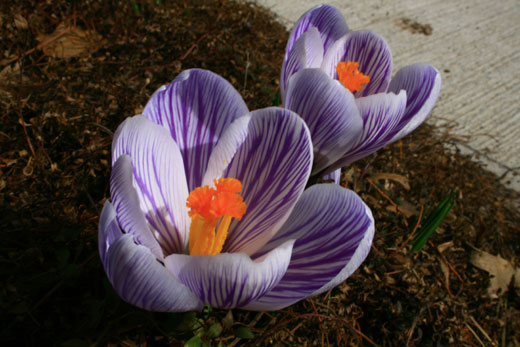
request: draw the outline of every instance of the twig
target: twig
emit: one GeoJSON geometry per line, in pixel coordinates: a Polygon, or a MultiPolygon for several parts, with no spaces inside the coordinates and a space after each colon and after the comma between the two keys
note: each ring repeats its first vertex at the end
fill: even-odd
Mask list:
{"type": "Polygon", "coordinates": [[[425,308],[426,307],[422,307],[418,314],[415,317],[411,327],[410,330],[407,341],[406,346],[409,346],[410,344],[411,339],[419,318],[420,318],[425,308]]]}
{"type": "MultiPolygon", "coordinates": [[[[384,198],[390,202],[392,206],[396,209],[396,212],[402,213],[400,210],[398,205],[382,190],[369,178],[367,177],[366,179],[368,183],[378,191],[384,198]]],[[[405,224],[407,224],[406,221],[405,219],[405,224]]]]}
{"type": "Polygon", "coordinates": [[[187,58],[187,57],[193,50],[203,39],[209,35],[209,32],[208,32],[204,34],[195,41],[190,48],[186,51],[184,55],[179,58],[180,62],[181,61],[187,58]]]}
{"type": "MultiPolygon", "coordinates": [[[[285,325],[286,325],[295,320],[305,318],[317,318],[328,319],[332,320],[339,321],[346,325],[348,329],[353,331],[360,336],[366,341],[373,346],[378,346],[372,340],[360,331],[351,325],[344,319],[318,314],[311,313],[307,314],[303,314],[298,316],[281,322],[267,332],[270,332],[278,329],[285,325]]],[[[258,341],[257,345],[261,342],[258,341]]]]}
{"type": "MultiPolygon", "coordinates": [[[[310,302],[313,308],[315,314],[319,314],[318,313],[317,309],[312,299],[310,298],[309,297],[309,302],[310,302]]],[[[318,318],[321,324],[322,320],[321,318],[320,318],[318,318]]]]}
{"type": "Polygon", "coordinates": [[[481,346],[485,347],[486,346],[476,333],[465,321],[464,323],[466,326],[477,340],[481,345],[481,346]]]}
{"type": "Polygon", "coordinates": [[[25,52],[20,56],[15,57],[8,60],[4,65],[5,66],[17,60],[21,59],[37,50],[42,48],[59,39],[71,31],[72,27],[69,27],[65,29],[65,30],[58,34],[38,44],[37,46],[30,49],[25,52]]]}
{"type": "Polygon", "coordinates": [[[409,241],[414,237],[417,230],[419,226],[422,219],[423,214],[424,210],[424,205],[421,205],[421,209],[420,211],[418,220],[412,231],[407,239],[391,254],[389,258],[391,258],[396,255],[396,253],[400,251],[404,246],[406,246],[409,241]]]}
{"type": "Polygon", "coordinates": [[[462,284],[464,284],[464,280],[462,278],[452,265],[446,260],[448,259],[444,259],[445,261],[445,262],[451,270],[458,278],[462,284]]]}
{"type": "Polygon", "coordinates": [[[492,343],[493,343],[493,341],[483,328],[481,327],[472,315],[470,315],[470,318],[472,322],[479,330],[487,339],[489,341],[492,343]]]}

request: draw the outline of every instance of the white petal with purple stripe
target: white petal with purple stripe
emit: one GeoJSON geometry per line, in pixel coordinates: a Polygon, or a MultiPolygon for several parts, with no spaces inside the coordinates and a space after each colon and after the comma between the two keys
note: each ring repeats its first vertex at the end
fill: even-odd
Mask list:
{"type": "Polygon", "coordinates": [[[119,227],[116,217],[116,212],[112,204],[108,201],[106,201],[103,207],[100,217],[99,224],[98,243],[98,247],[100,255],[101,260],[104,266],[106,262],[106,253],[111,244],[116,241],[119,237],[123,235],[122,231],[119,227]]]}
{"type": "Polygon", "coordinates": [[[406,93],[403,89],[398,95],[391,93],[382,93],[356,99],[357,104],[364,122],[362,134],[349,152],[337,162],[330,167],[329,170],[335,169],[346,165],[373,153],[387,144],[392,138],[396,128],[400,123],[402,117],[406,106],[406,93]]]}
{"type": "Polygon", "coordinates": [[[149,248],[152,253],[159,259],[163,260],[163,252],[159,243],[146,222],[144,213],[141,209],[138,195],[133,185],[133,176],[130,156],[125,155],[121,155],[115,163],[112,170],[110,187],[113,205],[105,205],[103,212],[107,213],[115,209],[117,222],[117,226],[111,225],[107,225],[107,236],[114,235],[120,225],[125,232],[134,236],[134,241],[149,248]]]}
{"type": "Polygon", "coordinates": [[[213,256],[192,256],[175,254],[168,256],[165,260],[166,267],[204,303],[213,306],[221,308],[228,308],[241,307],[262,296],[271,289],[276,286],[285,273],[291,257],[293,241],[288,241],[273,250],[260,260],[253,261],[250,257],[243,253],[223,253],[213,256]]]}
{"type": "Polygon", "coordinates": [[[324,53],[322,40],[317,29],[311,26],[308,31],[301,35],[288,54],[287,58],[283,62],[281,73],[280,81],[282,104],[285,104],[285,99],[288,82],[292,75],[305,68],[319,68],[322,62],[324,53]]]}
{"type": "Polygon", "coordinates": [[[370,210],[358,196],[353,192],[334,184],[318,184],[307,189],[302,196],[290,217],[280,231],[256,256],[260,256],[288,240],[296,239],[290,264],[284,277],[275,288],[262,297],[246,306],[246,309],[261,310],[274,310],[282,308],[307,297],[319,294],[335,286],[343,281],[357,269],[369,253],[374,232],[374,221],[370,210]]]}
{"type": "Polygon", "coordinates": [[[402,118],[399,131],[393,138],[391,142],[397,141],[417,128],[426,118],[432,109],[436,101],[440,91],[441,83],[441,78],[440,74],[433,66],[426,64],[415,64],[400,69],[390,83],[389,90],[391,92],[397,93],[402,90],[405,90],[407,94],[407,103],[403,118],[402,118]]]}
{"type": "Polygon", "coordinates": [[[383,38],[379,35],[369,31],[351,31],[336,42],[329,50],[326,54],[321,68],[333,78],[337,79],[336,65],[340,62],[345,62],[349,61],[358,62],[359,66],[358,70],[362,73],[369,76],[370,82],[359,92],[354,93],[355,97],[365,96],[378,93],[385,92],[390,81],[392,69],[392,57],[389,46],[383,38]]]}
{"type": "Polygon", "coordinates": [[[293,111],[304,119],[310,131],[314,149],[314,162],[312,174],[318,173],[342,157],[351,147],[360,135],[364,124],[352,93],[337,81],[332,79],[320,69],[304,69],[293,76],[290,80],[285,107],[293,111]]]}
{"type": "Polygon", "coordinates": [[[339,10],[332,6],[325,4],[319,5],[309,10],[300,17],[291,32],[286,49],[286,59],[288,53],[292,48],[295,43],[303,33],[307,32],[312,27],[317,28],[321,36],[325,53],[329,47],[329,46],[349,31],[349,30],[344,17],[339,10]]]}
{"type": "Polygon", "coordinates": [[[278,230],[288,217],[306,185],[311,171],[313,157],[311,140],[308,128],[300,117],[291,111],[286,109],[272,107],[252,112],[250,121],[247,125],[247,138],[238,148],[228,167],[224,170],[221,176],[236,178],[242,182],[242,190],[241,194],[247,206],[247,210],[240,220],[233,220],[230,226],[228,235],[223,251],[232,253],[241,252],[249,255],[255,252],[265,244],[278,230]]]}
{"type": "MultiPolygon", "coordinates": [[[[166,129],[142,116],[136,116],[127,119],[120,126],[114,136],[112,148],[114,164],[121,155],[128,155],[131,159],[131,167],[133,171],[133,184],[137,193],[141,209],[145,215],[146,221],[160,244],[165,254],[185,252],[187,245],[187,236],[189,228],[187,209],[185,205],[188,194],[183,161],[177,145],[173,140],[166,129]]],[[[113,191],[114,204],[119,215],[119,200],[118,191],[113,191]]],[[[125,187],[125,195],[121,195],[121,201],[128,203],[131,192],[125,187]]],[[[133,219],[133,214],[128,210],[125,218],[128,218],[127,222],[131,224],[138,223],[133,219]]],[[[121,214],[119,221],[124,228],[121,214]]]]}
{"type": "Polygon", "coordinates": [[[235,119],[248,113],[248,109],[239,93],[235,90],[231,84],[218,75],[207,70],[194,69],[184,71],[167,87],[159,89],[152,97],[146,105],[143,115],[168,129],[173,139],[178,145],[184,162],[188,187],[190,191],[201,185],[203,175],[206,170],[209,158],[214,147],[226,129],[235,119]]]}
{"type": "Polygon", "coordinates": [[[155,257],[148,248],[134,243],[133,235],[125,234],[118,238],[108,249],[106,255],[105,270],[116,292],[128,303],[147,310],[162,312],[179,312],[201,310],[203,306],[196,296],[185,286],[178,281],[155,257]]]}

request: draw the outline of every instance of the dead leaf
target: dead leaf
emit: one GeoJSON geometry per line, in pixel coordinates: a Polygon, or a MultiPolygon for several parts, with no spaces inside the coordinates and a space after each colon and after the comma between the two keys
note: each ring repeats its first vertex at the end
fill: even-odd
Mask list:
{"type": "MultiPolygon", "coordinates": [[[[406,218],[411,218],[409,217],[414,216],[418,215],[419,211],[417,210],[416,206],[406,201],[402,200],[401,199],[399,206],[398,205],[399,212],[403,214],[406,218]]],[[[392,205],[388,205],[385,209],[391,212],[397,213],[395,206],[392,205]]]]}
{"type": "Polygon", "coordinates": [[[404,176],[398,174],[390,173],[378,173],[373,175],[372,176],[372,177],[375,181],[386,180],[394,181],[398,183],[403,186],[404,189],[409,190],[410,190],[409,179],[404,176]]]}
{"type": "Polygon", "coordinates": [[[441,270],[443,272],[445,283],[446,281],[446,287],[449,288],[450,286],[450,271],[448,266],[444,259],[440,258],[439,257],[441,270]]]}
{"type": "Polygon", "coordinates": [[[451,248],[454,244],[455,243],[451,240],[447,242],[445,242],[437,246],[439,253],[443,253],[446,249],[451,248]]]}
{"type": "Polygon", "coordinates": [[[27,21],[22,15],[18,14],[14,16],[13,20],[16,27],[17,28],[21,30],[25,30],[28,29],[28,23],[27,21]]]}
{"type": "Polygon", "coordinates": [[[508,261],[499,256],[495,256],[479,249],[473,248],[469,262],[478,268],[488,272],[490,275],[490,285],[488,288],[488,293],[491,298],[498,298],[497,292],[500,289],[503,294],[507,289],[513,276],[515,276],[515,280],[514,285],[516,288],[520,288],[520,268],[516,268],[508,261]]]}
{"type": "Polygon", "coordinates": [[[87,52],[92,53],[101,47],[102,43],[102,37],[94,31],[86,31],[74,26],[68,26],[64,23],[60,23],[52,34],[48,35],[39,34],[38,37],[39,45],[45,55],[60,58],[69,58],[81,55],[87,52]]]}

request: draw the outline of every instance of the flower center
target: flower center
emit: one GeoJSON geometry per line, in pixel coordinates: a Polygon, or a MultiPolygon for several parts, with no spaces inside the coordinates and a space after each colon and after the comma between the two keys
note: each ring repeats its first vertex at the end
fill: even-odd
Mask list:
{"type": "Polygon", "coordinates": [[[337,73],[339,81],[348,89],[352,92],[354,92],[362,90],[364,86],[370,82],[370,77],[362,73],[358,70],[359,64],[358,62],[346,61],[348,62],[339,62],[336,68],[337,73]]]}
{"type": "Polygon", "coordinates": [[[241,182],[237,179],[231,178],[214,179],[215,189],[208,186],[198,187],[191,192],[188,197],[186,206],[191,209],[188,213],[192,220],[190,227],[189,240],[189,255],[215,255],[221,252],[225,241],[232,218],[240,219],[246,211],[246,205],[239,193],[242,188],[241,182]]]}

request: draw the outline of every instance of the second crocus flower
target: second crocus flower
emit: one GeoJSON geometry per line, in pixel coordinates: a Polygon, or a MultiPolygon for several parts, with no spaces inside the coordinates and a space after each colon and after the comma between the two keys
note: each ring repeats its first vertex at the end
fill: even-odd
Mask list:
{"type": "Polygon", "coordinates": [[[306,122],[311,132],[314,149],[313,177],[328,174],[406,136],[423,122],[432,109],[440,91],[441,81],[439,72],[429,64],[416,64],[404,67],[392,78],[392,57],[389,47],[382,37],[369,31],[350,31],[343,16],[337,9],[329,5],[319,5],[306,12],[297,22],[289,37],[281,73],[281,93],[283,106],[299,114],[306,122]]]}

